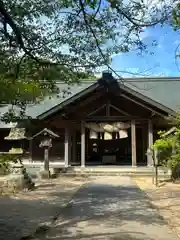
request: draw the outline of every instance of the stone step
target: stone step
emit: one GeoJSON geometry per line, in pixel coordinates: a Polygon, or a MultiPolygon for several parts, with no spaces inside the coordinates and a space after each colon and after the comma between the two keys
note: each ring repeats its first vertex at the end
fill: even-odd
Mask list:
{"type": "MultiPolygon", "coordinates": [[[[153,176],[154,172],[152,168],[144,167],[139,167],[135,168],[129,167],[117,167],[119,168],[113,167],[88,167],[84,168],[78,167],[69,167],[68,169],[64,168],[51,168],[51,173],[55,173],[55,175],[78,176],[135,176],[144,177],[153,176]]],[[[36,177],[41,169],[40,167],[28,166],[27,169],[28,172],[31,176],[36,177]]],[[[170,172],[165,169],[162,168],[158,170],[158,175],[159,177],[168,178],[171,176],[170,172]]]]}
{"type": "MultiPolygon", "coordinates": [[[[65,172],[67,173],[62,172],[60,173],[58,173],[58,175],[75,176],[86,176],[84,175],[93,176],[116,176],[114,175],[121,176],[143,176],[141,177],[148,176],[152,176],[155,174],[151,173],[137,173],[121,172],[122,173],[118,172],[98,172],[100,173],[96,172],[65,172]]],[[[171,175],[167,174],[158,174],[158,176],[164,177],[168,177],[171,175]]]]}
{"type": "MultiPolygon", "coordinates": [[[[90,176],[139,176],[143,177],[147,176],[154,176],[155,174],[152,168],[117,168],[119,169],[113,168],[97,168],[82,168],[76,167],[74,168],[70,167],[72,168],[68,168],[66,172],[62,172],[59,174],[63,174],[71,176],[87,176],[85,175],[90,176]]],[[[158,176],[164,178],[169,178],[171,174],[167,169],[159,169],[158,172],[158,176]]]]}

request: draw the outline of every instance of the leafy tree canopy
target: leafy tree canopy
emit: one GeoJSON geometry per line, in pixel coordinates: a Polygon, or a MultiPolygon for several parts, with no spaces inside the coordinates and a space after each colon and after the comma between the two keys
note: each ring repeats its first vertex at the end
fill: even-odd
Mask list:
{"type": "MultiPolygon", "coordinates": [[[[176,32],[177,31],[180,29],[180,3],[178,3],[174,8],[172,14],[173,25],[176,32]]],[[[180,52],[180,45],[179,43],[176,49],[175,56],[176,54],[176,65],[178,69],[179,70],[180,70],[179,66],[180,52]]]]}
{"type": "Polygon", "coordinates": [[[178,30],[180,27],[180,3],[178,3],[173,10],[172,14],[173,12],[173,24],[175,28],[175,30],[178,30]]]}
{"type": "MultiPolygon", "coordinates": [[[[70,84],[77,82],[81,79],[86,78],[92,75],[95,68],[106,65],[109,68],[112,53],[126,52],[135,49],[142,51],[146,50],[146,46],[143,43],[140,34],[146,27],[153,26],[171,21],[172,10],[173,6],[169,0],[150,1],[144,0],[58,0],[0,0],[0,87],[1,91],[0,98],[0,103],[9,102],[16,105],[21,105],[30,101],[36,101],[41,96],[52,93],[57,92],[55,85],[55,80],[62,80],[70,84]]],[[[177,25],[175,9],[173,13],[174,19],[174,23],[177,25]]]]}

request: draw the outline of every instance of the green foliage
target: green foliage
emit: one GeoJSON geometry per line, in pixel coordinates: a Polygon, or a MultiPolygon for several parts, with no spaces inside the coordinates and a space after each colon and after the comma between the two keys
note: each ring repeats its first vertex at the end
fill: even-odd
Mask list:
{"type": "Polygon", "coordinates": [[[18,163],[20,158],[21,158],[21,156],[9,154],[3,154],[1,155],[0,156],[0,174],[8,174],[10,172],[11,168],[11,164],[14,163],[18,163]]]}
{"type": "Polygon", "coordinates": [[[173,174],[172,177],[175,178],[178,176],[180,176],[180,172],[177,172],[177,169],[180,169],[179,167],[180,165],[180,113],[177,113],[176,117],[173,117],[169,118],[169,123],[174,125],[173,131],[171,133],[167,132],[159,132],[159,139],[157,139],[152,147],[157,150],[158,154],[157,155],[159,163],[168,167],[171,169],[173,174]]]}
{"type": "Polygon", "coordinates": [[[180,29],[180,3],[178,3],[175,8],[174,8],[172,12],[173,20],[173,25],[175,29],[176,30],[180,29]]]}
{"type": "Polygon", "coordinates": [[[172,140],[170,136],[164,136],[165,132],[162,132],[162,131],[158,133],[159,135],[159,139],[157,139],[152,147],[152,148],[157,150],[158,163],[161,165],[165,165],[166,167],[167,163],[171,157],[172,153],[173,139],[172,140]]]}

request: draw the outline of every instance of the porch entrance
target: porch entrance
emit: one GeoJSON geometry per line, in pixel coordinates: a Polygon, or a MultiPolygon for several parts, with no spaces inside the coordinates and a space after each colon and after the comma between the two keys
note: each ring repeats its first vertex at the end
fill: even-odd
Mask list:
{"type": "MultiPolygon", "coordinates": [[[[91,139],[89,130],[85,128],[85,166],[105,166],[109,165],[122,166],[132,166],[132,139],[131,128],[127,129],[128,137],[126,138],[117,138],[115,134],[112,134],[112,140],[107,140],[101,139],[101,135],[99,133],[97,139],[91,139]]],[[[147,158],[145,153],[147,149],[147,140],[146,142],[147,134],[147,130],[144,128],[136,126],[136,148],[135,152],[136,156],[136,166],[147,166],[147,158]]],[[[72,140],[71,159],[72,160],[68,163],[72,166],[82,166],[81,152],[83,146],[81,140],[81,132],[77,131],[72,140]]]]}
{"type": "Polygon", "coordinates": [[[87,154],[86,165],[131,165],[131,139],[130,132],[128,129],[128,136],[130,137],[119,139],[121,138],[116,138],[115,134],[112,134],[112,139],[107,140],[101,139],[89,139],[87,145],[87,154]]]}

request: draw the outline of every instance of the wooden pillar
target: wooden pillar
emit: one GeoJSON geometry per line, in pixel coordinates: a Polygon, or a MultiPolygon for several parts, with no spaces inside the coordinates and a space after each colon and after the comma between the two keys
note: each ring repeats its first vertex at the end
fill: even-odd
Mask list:
{"type": "Polygon", "coordinates": [[[74,132],[72,138],[72,160],[74,164],[76,161],[76,132],[74,132]]]}
{"type": "Polygon", "coordinates": [[[69,132],[68,128],[65,128],[65,141],[64,146],[65,144],[64,153],[64,157],[65,167],[68,167],[69,163],[69,132]]]}
{"type": "Polygon", "coordinates": [[[136,127],[135,120],[132,120],[131,123],[131,146],[132,152],[131,150],[132,154],[132,166],[136,166],[136,127]]]}
{"type": "Polygon", "coordinates": [[[153,151],[152,153],[151,148],[153,144],[153,129],[152,120],[150,120],[152,119],[148,120],[148,142],[147,157],[147,165],[149,166],[153,166],[153,151]]]}
{"type": "Polygon", "coordinates": [[[49,149],[50,148],[46,147],[44,149],[44,172],[45,170],[48,174],[48,178],[50,178],[49,163],[49,149]]]}
{"type": "Polygon", "coordinates": [[[68,155],[68,166],[71,165],[72,157],[72,136],[70,131],[68,131],[68,144],[69,142],[68,147],[68,152],[69,150],[68,155]]]}
{"type": "Polygon", "coordinates": [[[143,154],[142,152],[143,156],[143,164],[146,163],[146,152],[147,148],[146,150],[147,142],[147,132],[145,127],[143,125],[142,132],[143,130],[142,137],[142,148],[143,154]]]}
{"type": "Polygon", "coordinates": [[[83,122],[81,122],[81,167],[85,167],[85,126],[83,122]]]}

